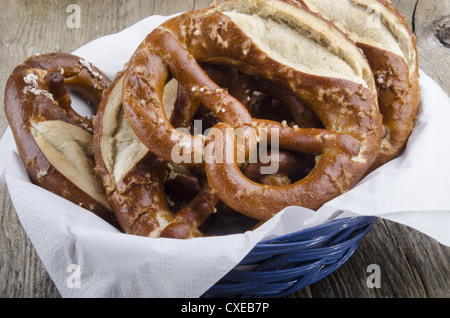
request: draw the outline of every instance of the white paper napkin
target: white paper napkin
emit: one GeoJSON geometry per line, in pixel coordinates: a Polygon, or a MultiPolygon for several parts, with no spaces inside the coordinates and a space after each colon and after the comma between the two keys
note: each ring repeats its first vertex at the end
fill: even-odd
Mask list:
{"type": "MultiPolygon", "coordinates": [[[[434,238],[443,244],[450,246],[450,152],[450,132],[447,127],[450,116],[450,102],[448,96],[429,76],[421,72],[421,86],[422,94],[419,120],[403,155],[380,168],[365,178],[352,190],[325,205],[317,212],[297,207],[288,207],[255,231],[240,234],[187,240],[153,239],[123,234],[91,213],[32,184],[18,155],[9,127],[0,142],[0,182],[6,182],[15,208],[22,224],[51,277],[63,297],[199,297],[242,260],[259,241],[324,223],[331,219],[359,215],[374,215],[410,226],[434,238]]],[[[151,16],[117,34],[101,38],[84,46],[73,53],[93,63],[101,69],[112,79],[130,58],[139,44],[150,31],[169,17],[151,16]]],[[[80,102],[79,112],[88,112],[80,102]]]]}

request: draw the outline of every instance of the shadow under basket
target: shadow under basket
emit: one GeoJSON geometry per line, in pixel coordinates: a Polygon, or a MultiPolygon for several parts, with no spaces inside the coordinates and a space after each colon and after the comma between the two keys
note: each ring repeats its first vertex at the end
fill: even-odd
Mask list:
{"type": "Polygon", "coordinates": [[[335,271],[347,261],[358,247],[361,241],[370,230],[378,217],[353,217],[335,220],[325,224],[290,234],[263,241],[257,244],[247,256],[234,268],[204,294],[202,298],[224,298],[283,297],[294,293],[320,280],[335,271]]]}

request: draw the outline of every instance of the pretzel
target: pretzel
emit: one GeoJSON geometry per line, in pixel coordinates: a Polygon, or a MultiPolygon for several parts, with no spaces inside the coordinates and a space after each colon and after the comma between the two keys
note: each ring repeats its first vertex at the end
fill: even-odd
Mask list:
{"type": "Polygon", "coordinates": [[[106,198],[101,180],[94,170],[95,165],[92,144],[92,119],[80,115],[72,108],[68,88],[77,92],[97,108],[103,92],[110,83],[107,77],[94,66],[79,57],[65,53],[49,53],[31,57],[15,68],[7,82],[5,90],[5,112],[21,157],[32,181],[43,188],[91,211],[113,225],[117,225],[109,204],[106,198]]]}
{"type": "MultiPolygon", "coordinates": [[[[198,229],[216,208],[219,202],[219,198],[207,184],[203,184],[198,175],[191,175],[189,171],[180,166],[169,163],[153,154],[138,140],[124,119],[121,107],[121,95],[123,76],[120,72],[111,86],[106,92],[96,118],[94,144],[96,155],[97,169],[102,177],[110,203],[122,229],[125,233],[150,237],[160,237],[184,239],[205,236],[202,232],[198,229]],[[130,148],[121,148],[120,144],[127,144],[130,148]],[[118,158],[122,154],[127,163],[118,158]]],[[[195,113],[200,105],[190,100],[184,91],[176,84],[177,90],[167,93],[170,89],[165,88],[165,99],[170,101],[175,99],[174,106],[170,116],[172,125],[177,128],[189,128],[195,113]]],[[[204,66],[212,76],[220,74],[211,68],[204,66]]],[[[222,209],[227,208],[222,204],[222,209]]]]}
{"type": "MultiPolygon", "coordinates": [[[[147,149],[136,136],[125,119],[122,107],[122,89],[125,75],[119,73],[111,86],[105,93],[94,123],[94,145],[97,170],[102,178],[108,199],[121,228],[125,233],[142,236],[184,239],[205,236],[198,228],[214,210],[219,198],[207,182],[200,186],[198,192],[194,192],[187,205],[175,213],[170,210],[165,186],[166,182],[181,177],[184,184],[188,177],[178,174],[172,164],[154,154],[147,149]]],[[[199,186],[195,179],[194,186],[199,186]]]]}
{"type": "MultiPolygon", "coordinates": [[[[162,102],[163,88],[173,76],[192,99],[201,102],[221,121],[213,128],[227,138],[226,128],[242,129],[248,137],[261,129],[276,128],[280,133],[281,146],[290,150],[316,154],[317,164],[308,176],[288,186],[272,186],[256,184],[245,177],[236,162],[222,163],[202,158],[209,184],[226,204],[239,212],[259,220],[266,220],[288,205],[300,205],[314,209],[354,186],[372,165],[379,151],[382,135],[382,119],[378,109],[376,88],[371,70],[365,58],[353,42],[331,23],[303,9],[295,8],[280,1],[235,1],[223,1],[223,3],[206,9],[188,12],[171,19],[150,33],[132,56],[124,76],[122,102],[126,118],[138,138],[151,152],[168,161],[173,160],[173,149],[182,149],[188,160],[195,157],[195,144],[203,144],[204,136],[186,134],[175,130],[167,119],[162,102]],[[209,78],[198,63],[209,63],[237,67],[242,73],[264,79],[289,90],[310,107],[323,124],[324,129],[303,129],[274,122],[254,119],[245,106],[209,78]],[[295,48],[296,44],[309,45],[320,53],[319,58],[328,61],[317,64],[314,69],[308,67],[308,59],[315,59],[295,48]],[[264,45],[262,35],[283,41],[282,45],[293,45],[289,51],[286,47],[276,50],[264,45]],[[271,33],[271,30],[279,30],[283,35],[271,33]]],[[[205,158],[211,159],[218,154],[228,155],[227,145],[234,148],[234,144],[221,143],[223,148],[215,145],[215,151],[205,151],[205,158]]],[[[207,135],[207,146],[212,144],[211,135],[207,135]]],[[[194,162],[187,160],[184,164],[190,165],[194,162]]],[[[252,152],[247,148],[246,155],[252,152]]]]}
{"type": "Polygon", "coordinates": [[[404,148],[415,125],[417,117],[420,94],[419,85],[419,78],[418,57],[415,38],[405,18],[396,10],[392,6],[390,2],[383,0],[284,0],[294,5],[302,5],[335,23],[352,38],[363,51],[373,70],[378,90],[380,111],[383,116],[384,136],[379,154],[371,170],[375,169],[398,156],[404,148]],[[345,14],[340,13],[345,10],[345,14]]]}

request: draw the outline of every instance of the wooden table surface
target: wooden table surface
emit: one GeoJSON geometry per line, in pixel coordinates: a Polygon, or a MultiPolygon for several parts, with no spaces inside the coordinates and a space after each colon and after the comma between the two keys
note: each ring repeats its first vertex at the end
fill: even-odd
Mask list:
{"type": "MultiPolygon", "coordinates": [[[[90,41],[102,36],[117,32],[150,15],[157,14],[167,15],[195,8],[201,8],[210,4],[210,0],[107,0],[103,1],[83,0],[0,0],[0,37],[1,41],[0,70],[0,96],[3,101],[3,89],[7,79],[14,67],[32,54],[53,51],[71,52],[90,41]],[[67,22],[73,12],[68,10],[73,3],[79,6],[81,16],[79,28],[69,28],[67,22]]],[[[291,296],[297,298],[350,297],[373,298],[450,298],[450,248],[442,245],[416,230],[386,220],[378,220],[353,256],[337,271],[313,285],[291,296]],[[381,275],[381,288],[369,288],[366,282],[369,275],[367,269],[370,264],[379,265],[381,275]]],[[[0,298],[56,298],[60,295],[41,262],[18,219],[5,185],[0,185],[0,298]]],[[[450,0],[392,0],[393,5],[406,16],[417,37],[421,68],[440,84],[449,95],[450,91],[450,0]]],[[[0,116],[0,136],[8,126],[2,110],[0,116]]]]}

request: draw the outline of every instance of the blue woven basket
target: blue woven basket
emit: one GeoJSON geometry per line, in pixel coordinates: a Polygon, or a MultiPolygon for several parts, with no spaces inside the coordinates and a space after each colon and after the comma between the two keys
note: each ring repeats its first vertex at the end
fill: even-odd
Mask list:
{"type": "Polygon", "coordinates": [[[370,230],[377,219],[376,217],[356,217],[335,220],[326,224],[258,243],[246,257],[232,270],[203,295],[204,298],[232,297],[237,298],[264,297],[283,297],[294,293],[322,279],[343,265],[350,257],[357,248],[364,237],[370,230]]]}

